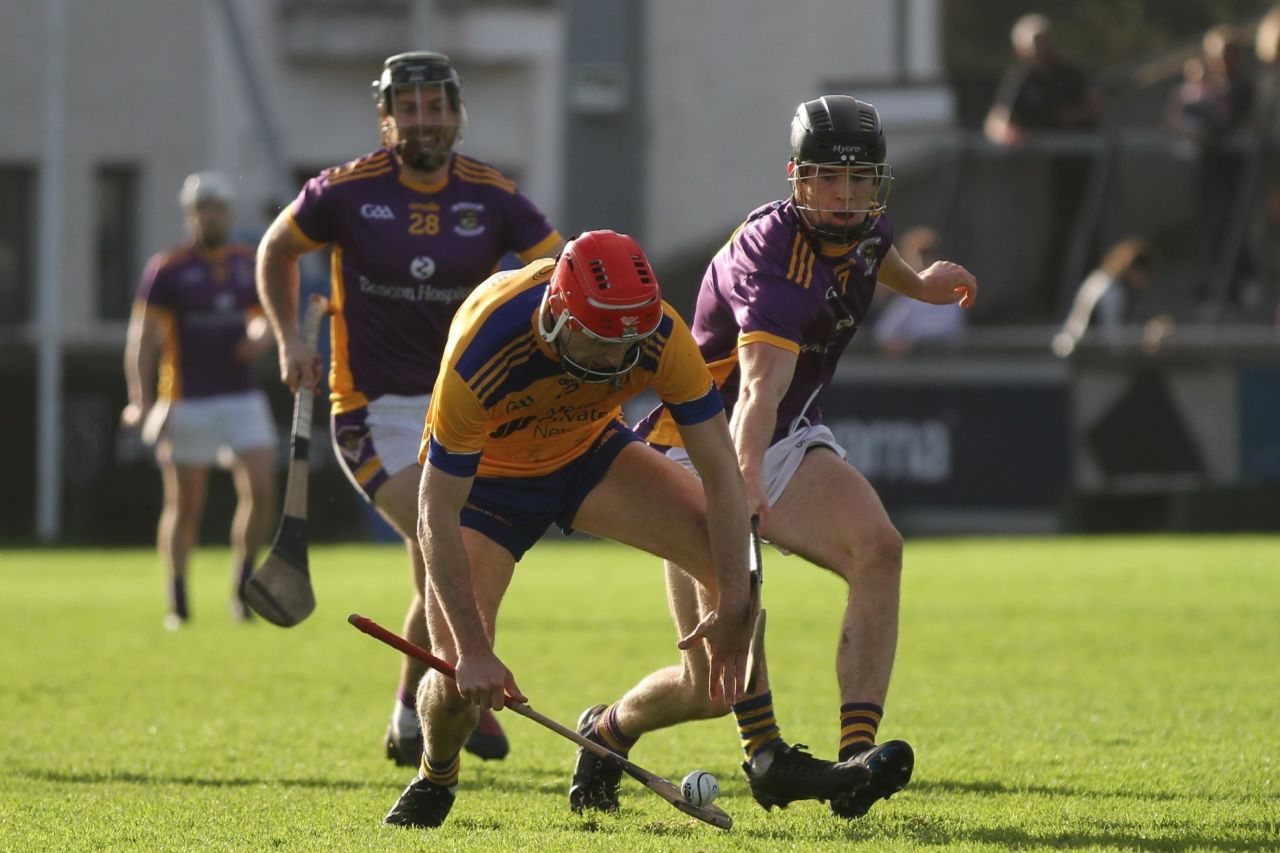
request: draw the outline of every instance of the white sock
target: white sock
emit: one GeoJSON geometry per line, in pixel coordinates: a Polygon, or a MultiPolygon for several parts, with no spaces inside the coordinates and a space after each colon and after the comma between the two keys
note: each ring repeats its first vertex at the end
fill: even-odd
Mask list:
{"type": "Polygon", "coordinates": [[[393,734],[398,738],[420,734],[420,724],[416,709],[406,706],[401,702],[397,700],[391,718],[391,726],[393,734]]]}
{"type": "Polygon", "coordinates": [[[774,749],[764,749],[759,751],[750,760],[750,764],[753,771],[757,774],[762,774],[768,771],[774,759],[774,749]]]}

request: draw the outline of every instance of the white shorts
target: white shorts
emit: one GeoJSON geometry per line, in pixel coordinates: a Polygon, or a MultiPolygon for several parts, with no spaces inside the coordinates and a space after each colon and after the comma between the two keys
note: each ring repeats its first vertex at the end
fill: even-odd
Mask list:
{"type": "Polygon", "coordinates": [[[167,456],[175,465],[213,465],[230,466],[233,456],[251,450],[277,447],[278,436],[266,396],[261,390],[193,399],[180,399],[171,403],[163,434],[167,441],[167,456]]]}
{"type": "Polygon", "coordinates": [[[425,420],[431,397],[427,395],[409,397],[393,395],[384,395],[368,403],[366,423],[384,469],[390,477],[412,465],[417,465],[425,424],[425,420]]]}
{"type": "Polygon", "coordinates": [[[331,436],[337,457],[349,481],[373,504],[376,492],[387,479],[417,463],[431,395],[410,396],[384,395],[369,402],[366,407],[333,415],[331,421],[331,436]]]}
{"type": "MultiPolygon", "coordinates": [[[[809,425],[805,423],[796,427],[791,433],[768,448],[764,456],[764,473],[766,494],[769,506],[773,506],[785,491],[808,451],[814,447],[828,447],[842,458],[848,457],[845,449],[839,445],[831,431],[824,425],[809,425]]],[[[665,454],[696,474],[696,470],[683,447],[671,447],[665,454]]]]}

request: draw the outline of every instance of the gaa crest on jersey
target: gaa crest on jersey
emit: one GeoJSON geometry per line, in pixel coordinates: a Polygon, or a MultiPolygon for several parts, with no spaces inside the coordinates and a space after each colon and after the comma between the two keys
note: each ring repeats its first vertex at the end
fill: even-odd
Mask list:
{"type": "Polygon", "coordinates": [[[453,205],[451,209],[455,217],[454,232],[460,236],[472,237],[484,233],[485,227],[480,220],[484,210],[484,205],[470,202],[459,202],[453,205]]]}
{"type": "Polygon", "coordinates": [[[411,261],[410,268],[410,273],[415,279],[423,281],[430,279],[434,274],[436,270],[436,263],[433,258],[426,256],[418,256],[411,261]]]}

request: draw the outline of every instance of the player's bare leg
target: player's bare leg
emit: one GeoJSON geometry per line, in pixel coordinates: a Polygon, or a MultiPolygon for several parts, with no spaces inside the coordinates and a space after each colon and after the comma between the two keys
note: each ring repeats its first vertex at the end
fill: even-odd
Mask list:
{"type": "MultiPolygon", "coordinates": [[[[375,502],[380,512],[403,537],[409,557],[414,593],[404,620],[404,636],[417,645],[430,649],[432,641],[424,606],[426,580],[425,565],[416,534],[419,486],[422,470],[420,466],[414,465],[391,476],[376,492],[375,502]]],[[[428,668],[415,658],[405,656],[402,661],[398,697],[387,739],[387,755],[402,766],[416,766],[422,743],[415,700],[418,684],[428,668]]],[[[507,739],[492,712],[485,711],[467,747],[468,751],[483,759],[503,759],[509,750],[507,739]]]]}
{"type": "Polygon", "coordinates": [[[202,466],[161,463],[161,470],[164,493],[164,505],[158,525],[158,547],[169,585],[169,610],[164,626],[174,631],[189,619],[189,614],[186,590],[186,580],[190,557],[196,542],[207,491],[208,469],[202,466]]]}
{"type": "Polygon", "coordinates": [[[275,451],[270,448],[259,448],[241,452],[235,457],[232,467],[232,476],[237,494],[237,507],[232,521],[230,541],[233,557],[231,612],[234,618],[248,621],[251,612],[241,597],[241,589],[253,570],[257,553],[266,543],[269,536],[275,503],[275,451]]]}
{"type": "MultiPolygon", "coordinates": [[[[385,819],[387,823],[412,826],[440,826],[451,808],[460,773],[460,754],[480,718],[480,709],[460,695],[453,680],[430,669],[418,685],[417,702],[424,739],[424,749],[417,776],[405,790],[385,819]]],[[[469,528],[462,528],[462,535],[471,570],[471,581],[484,628],[491,642],[494,638],[498,608],[512,577],[515,561],[508,550],[469,528]]],[[[431,649],[435,655],[455,665],[458,661],[457,651],[441,605],[437,597],[428,593],[426,617],[435,641],[431,649]]]]}
{"type": "MultiPolygon", "coordinates": [[[[408,557],[413,591],[403,625],[403,636],[419,646],[431,648],[431,640],[424,608],[425,567],[417,539],[417,493],[422,470],[420,466],[412,465],[391,476],[375,493],[375,504],[380,513],[402,537],[408,557]]],[[[422,748],[422,736],[419,728],[416,698],[419,682],[427,670],[426,666],[412,657],[404,656],[401,661],[400,676],[396,702],[387,736],[387,755],[402,766],[417,766],[422,748]]]]}
{"type": "Polygon", "coordinates": [[[903,542],[873,488],[859,472],[827,448],[811,449],[784,492],[765,517],[763,534],[776,544],[842,577],[850,587],[836,655],[836,670],[842,698],[839,758],[864,763],[871,771],[871,783],[859,791],[832,801],[832,812],[848,819],[862,816],[874,803],[899,791],[910,779],[915,758],[910,746],[900,740],[874,746],[896,653],[903,542]]]}
{"type": "MultiPolygon", "coordinates": [[[[424,614],[423,593],[425,582],[425,569],[417,537],[418,488],[422,471],[420,466],[412,465],[391,476],[376,492],[375,504],[380,513],[405,540],[414,592],[404,623],[404,636],[412,642],[425,648],[431,645],[427,624],[424,614]]],[[[401,670],[401,689],[413,694],[420,679],[427,670],[425,665],[413,658],[404,655],[401,670]]]]}
{"type": "Polygon", "coordinates": [[[883,704],[886,697],[897,644],[899,599],[902,559],[902,538],[890,521],[877,494],[862,475],[827,448],[810,450],[783,494],[766,515],[762,534],[771,542],[837,574],[847,582],[849,590],[837,653],[836,670],[842,701],[883,704]]]}

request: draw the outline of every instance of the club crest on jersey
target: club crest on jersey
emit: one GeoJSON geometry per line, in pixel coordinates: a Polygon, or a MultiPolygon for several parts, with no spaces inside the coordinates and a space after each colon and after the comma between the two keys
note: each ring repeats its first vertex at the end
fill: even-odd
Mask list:
{"type": "Polygon", "coordinates": [[[870,236],[858,244],[855,253],[862,258],[866,265],[865,274],[872,277],[879,262],[878,251],[883,241],[881,236],[870,236]]]}
{"type": "Polygon", "coordinates": [[[351,463],[357,464],[363,461],[364,449],[368,439],[368,431],[362,426],[343,426],[336,431],[335,443],[342,455],[351,463]]]}
{"type": "Polygon", "coordinates": [[[484,205],[475,203],[460,202],[453,205],[451,209],[456,218],[454,232],[460,236],[477,236],[485,232],[485,226],[480,222],[480,218],[484,211],[484,205]]]}
{"type": "Polygon", "coordinates": [[[436,270],[436,263],[433,258],[426,256],[418,256],[411,261],[410,268],[410,273],[415,279],[423,281],[430,279],[434,274],[436,270]]]}

